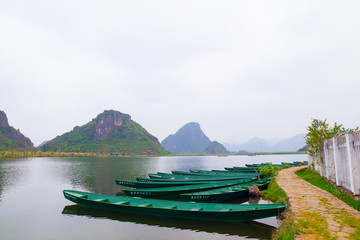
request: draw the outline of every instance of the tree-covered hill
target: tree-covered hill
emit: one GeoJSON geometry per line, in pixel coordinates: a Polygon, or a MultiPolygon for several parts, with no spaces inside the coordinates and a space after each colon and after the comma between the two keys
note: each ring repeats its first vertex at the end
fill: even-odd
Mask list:
{"type": "Polygon", "coordinates": [[[0,111],[0,151],[5,150],[26,150],[33,149],[33,144],[30,139],[26,137],[18,130],[9,125],[7,117],[5,113],[6,112],[0,111]]]}
{"type": "Polygon", "coordinates": [[[71,131],[59,136],[40,147],[41,150],[46,151],[79,152],[93,152],[116,153],[141,153],[149,150],[150,151],[156,154],[166,154],[168,153],[160,144],[157,138],[150,134],[140,125],[131,119],[130,115],[112,110],[107,110],[100,114],[95,119],[80,127],[76,127],[71,131]]]}

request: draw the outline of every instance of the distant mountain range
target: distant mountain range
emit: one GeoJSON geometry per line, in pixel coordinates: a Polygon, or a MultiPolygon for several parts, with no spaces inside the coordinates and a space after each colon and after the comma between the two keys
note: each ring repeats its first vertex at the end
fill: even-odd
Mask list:
{"type": "Polygon", "coordinates": [[[20,131],[9,125],[7,117],[5,112],[1,111],[0,112],[0,151],[3,150],[29,150],[33,149],[33,144],[30,139],[24,136],[20,131]]]}
{"type": "Polygon", "coordinates": [[[233,152],[237,152],[243,150],[244,150],[248,152],[291,152],[296,151],[305,146],[306,145],[305,140],[305,134],[298,134],[288,139],[282,140],[279,141],[274,144],[271,144],[270,141],[260,138],[256,137],[252,138],[245,143],[241,144],[227,143],[223,143],[223,144],[229,151],[233,152]]]}
{"type": "Polygon", "coordinates": [[[112,110],[107,110],[97,116],[97,117],[81,127],[77,126],[73,128],[73,130],[44,143],[40,148],[41,150],[46,151],[79,152],[94,152],[117,153],[135,153],[152,152],[156,154],[166,154],[168,153],[160,144],[157,138],[150,134],[142,127],[139,124],[132,120],[130,115],[112,110]]]}
{"type": "MultiPolygon", "coordinates": [[[[127,114],[112,110],[107,110],[102,113],[83,126],[76,126],[70,131],[49,141],[42,142],[37,148],[43,151],[79,152],[130,153],[144,153],[167,154],[170,152],[178,154],[209,154],[214,155],[227,154],[228,151],[237,153],[256,152],[290,152],[299,150],[305,146],[305,134],[299,134],[291,138],[283,140],[267,140],[256,137],[252,138],[247,142],[242,144],[226,143],[222,144],[216,141],[211,141],[201,129],[199,123],[195,122],[191,122],[186,124],[178,130],[175,134],[171,134],[160,143],[157,138],[150,134],[127,114]]],[[[6,113],[0,110],[0,151],[5,150],[29,150],[34,149],[33,143],[19,131],[9,125],[6,113]]]]}

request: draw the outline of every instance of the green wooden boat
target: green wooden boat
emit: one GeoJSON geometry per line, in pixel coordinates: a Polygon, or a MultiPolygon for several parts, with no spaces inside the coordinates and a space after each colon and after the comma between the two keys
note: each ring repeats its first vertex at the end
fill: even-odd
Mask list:
{"type": "Polygon", "coordinates": [[[188,182],[192,182],[196,181],[200,182],[209,181],[222,181],[235,180],[247,178],[251,178],[255,177],[252,175],[232,176],[215,176],[217,175],[202,176],[194,175],[196,176],[186,175],[174,175],[170,174],[172,175],[167,177],[169,178],[164,178],[164,176],[161,178],[143,178],[137,177],[136,180],[140,182],[188,182]]]}
{"type": "MultiPolygon", "coordinates": [[[[167,187],[182,186],[199,184],[218,183],[224,183],[224,181],[181,181],[177,182],[175,181],[171,181],[165,182],[167,181],[159,182],[149,182],[151,181],[145,182],[132,181],[124,180],[115,180],[115,183],[118,185],[135,188],[160,188],[167,187]]],[[[255,178],[249,178],[247,179],[243,179],[241,180],[247,181],[251,181],[257,179],[255,178]]]]}
{"type": "Polygon", "coordinates": [[[276,164],[266,163],[262,163],[260,164],[246,164],[246,166],[252,167],[256,167],[258,168],[266,166],[271,166],[283,168],[285,166],[282,164],[276,164]]]}
{"type": "Polygon", "coordinates": [[[244,178],[257,176],[255,172],[253,173],[229,173],[213,172],[209,171],[197,173],[183,174],[179,173],[178,174],[176,170],[176,173],[169,173],[159,172],[156,174],[148,174],[148,176],[152,179],[215,179],[213,178],[218,179],[237,178],[244,178]]]}
{"type": "Polygon", "coordinates": [[[247,196],[249,192],[248,189],[251,186],[256,185],[261,190],[266,189],[271,179],[272,178],[265,178],[265,179],[248,182],[221,188],[213,189],[209,190],[190,193],[181,194],[180,196],[183,201],[207,202],[225,202],[233,199],[240,198],[247,196]]]}
{"type": "Polygon", "coordinates": [[[174,201],[149,199],[136,198],[113,196],[103,195],[77,191],[65,190],[63,192],[65,198],[73,202],[83,206],[112,211],[155,216],[164,217],[170,217],[186,219],[216,221],[247,221],[275,216],[284,211],[286,204],[257,204],[253,205],[247,204],[227,204],[205,203],[194,203],[174,201]]]}
{"type": "Polygon", "coordinates": [[[212,189],[221,188],[248,182],[253,179],[246,179],[244,180],[237,180],[220,182],[203,184],[189,185],[183,186],[169,187],[159,188],[131,189],[127,189],[123,190],[124,194],[131,197],[155,198],[159,199],[163,199],[180,200],[180,194],[207,190],[212,189]]]}
{"type": "MultiPolygon", "coordinates": [[[[252,170],[250,171],[254,171],[254,168],[252,167],[236,167],[228,168],[230,167],[225,167],[225,170],[232,171],[241,171],[243,170],[248,171],[252,170]]],[[[258,170],[258,167],[255,167],[256,170],[258,170]]]]}
{"type": "Polygon", "coordinates": [[[201,171],[197,173],[193,172],[176,171],[172,171],[172,174],[175,175],[184,175],[188,177],[189,176],[215,177],[248,177],[257,176],[255,172],[251,173],[239,173],[235,172],[235,173],[230,172],[224,173],[211,171],[199,170],[197,171],[201,171]]]}
{"type": "Polygon", "coordinates": [[[190,172],[195,173],[197,173],[201,175],[209,174],[212,175],[248,175],[257,176],[254,170],[252,168],[252,171],[244,171],[238,170],[240,171],[232,170],[234,171],[218,170],[210,170],[212,171],[204,170],[190,169],[190,172]]]}
{"type": "Polygon", "coordinates": [[[202,183],[206,184],[207,182],[203,181],[205,182],[140,182],[136,181],[120,180],[115,180],[116,184],[118,185],[135,188],[151,188],[164,187],[181,186],[197,184],[201,184],[202,183]]]}
{"type": "Polygon", "coordinates": [[[231,168],[227,167],[223,168],[226,170],[211,170],[214,171],[220,171],[235,172],[251,173],[255,172],[253,168],[245,167],[243,168],[245,169],[234,169],[233,167],[231,168]]]}
{"type": "Polygon", "coordinates": [[[302,162],[296,162],[296,161],[292,163],[286,162],[282,162],[283,165],[287,164],[291,167],[304,165],[303,164],[302,162]]]}

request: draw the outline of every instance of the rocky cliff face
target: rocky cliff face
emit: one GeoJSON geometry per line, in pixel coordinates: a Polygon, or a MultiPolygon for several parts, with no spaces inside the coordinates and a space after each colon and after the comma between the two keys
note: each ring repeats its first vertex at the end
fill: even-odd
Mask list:
{"type": "Polygon", "coordinates": [[[119,128],[120,127],[125,123],[131,120],[131,119],[130,115],[121,113],[119,112],[108,110],[110,111],[106,111],[97,117],[95,121],[95,130],[94,139],[97,140],[104,139],[108,137],[112,134],[116,132],[118,132],[119,128]]]}
{"type": "Polygon", "coordinates": [[[17,130],[9,125],[7,117],[5,113],[6,112],[0,111],[0,150],[6,150],[19,149],[17,150],[33,148],[33,144],[30,139],[26,137],[17,130]]]}
{"type": "Polygon", "coordinates": [[[0,127],[9,127],[8,120],[6,115],[5,112],[1,111],[0,112],[0,127]]]}

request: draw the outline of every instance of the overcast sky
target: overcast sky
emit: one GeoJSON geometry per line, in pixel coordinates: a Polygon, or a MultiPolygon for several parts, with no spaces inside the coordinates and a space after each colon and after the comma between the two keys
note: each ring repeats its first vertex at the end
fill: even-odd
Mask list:
{"type": "Polygon", "coordinates": [[[341,123],[350,128],[360,125],[360,113],[358,107],[360,84],[360,1],[315,1],[311,0],[289,1],[145,1],[109,1],[105,0],[97,1],[48,1],[21,1],[1,0],[0,8],[0,109],[7,113],[9,123],[31,139],[36,145],[71,130],[76,125],[83,125],[105,110],[111,109],[130,114],[132,118],[160,140],[175,132],[185,124],[192,121],[199,122],[203,130],[211,140],[243,142],[254,136],[270,139],[275,138],[287,138],[299,133],[304,133],[312,118],[327,119],[331,122],[341,123]]]}

